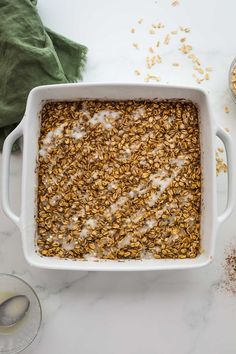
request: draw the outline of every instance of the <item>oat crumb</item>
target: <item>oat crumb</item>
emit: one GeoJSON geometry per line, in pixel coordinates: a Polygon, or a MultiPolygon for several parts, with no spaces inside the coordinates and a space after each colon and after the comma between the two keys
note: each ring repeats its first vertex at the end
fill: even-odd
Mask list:
{"type": "Polygon", "coordinates": [[[156,62],[160,64],[162,61],[162,59],[160,55],[157,55],[156,58],[156,62]]]}
{"type": "Polygon", "coordinates": [[[224,151],[224,149],[220,147],[216,150],[218,150],[218,152],[223,153],[224,151]]]}
{"type": "Polygon", "coordinates": [[[162,42],[166,45],[168,45],[170,41],[170,36],[171,35],[167,34],[164,39],[164,42],[162,42]]]}
{"type": "Polygon", "coordinates": [[[130,32],[133,33],[135,33],[135,28],[131,28],[130,32]]]}
{"type": "Polygon", "coordinates": [[[155,33],[155,31],[152,27],[149,31],[149,34],[154,35],[155,33]]]}
{"type": "Polygon", "coordinates": [[[203,75],[204,74],[204,70],[199,66],[198,65],[194,65],[193,69],[199,73],[203,75]]]}
{"type": "Polygon", "coordinates": [[[194,73],[193,76],[198,84],[200,84],[204,81],[203,77],[202,79],[198,78],[194,73]]]}
{"type": "Polygon", "coordinates": [[[179,49],[183,54],[187,54],[191,52],[190,51],[194,48],[190,45],[184,44],[183,43],[182,47],[179,48],[179,49]]]}
{"type": "Polygon", "coordinates": [[[187,33],[189,33],[191,31],[189,27],[187,27],[179,26],[180,31],[187,33]]]}
{"type": "Polygon", "coordinates": [[[172,0],[171,5],[175,7],[176,6],[180,4],[178,0],[172,0]]]}
{"type": "Polygon", "coordinates": [[[142,24],[143,22],[143,18],[141,18],[138,20],[138,24],[142,24]]]}
{"type": "Polygon", "coordinates": [[[224,109],[225,113],[227,113],[227,115],[230,111],[228,106],[225,106],[224,109]]]}
{"type": "Polygon", "coordinates": [[[137,68],[136,70],[134,70],[135,75],[140,76],[141,73],[140,72],[137,68]]]}
{"type": "Polygon", "coordinates": [[[138,43],[134,43],[132,44],[134,48],[139,49],[139,47],[138,43]]]}
{"type": "Polygon", "coordinates": [[[227,164],[226,164],[224,160],[220,157],[218,152],[216,152],[216,174],[217,176],[222,173],[226,173],[228,170],[227,164]]]}
{"type": "Polygon", "coordinates": [[[172,31],[171,32],[172,35],[177,35],[178,33],[178,31],[176,30],[174,30],[172,31]]]}
{"type": "Polygon", "coordinates": [[[155,75],[151,74],[147,74],[147,75],[144,79],[145,82],[155,81],[158,82],[161,80],[160,76],[155,75]]]}
{"type": "Polygon", "coordinates": [[[198,65],[200,68],[201,64],[199,60],[195,54],[194,53],[190,53],[188,56],[188,58],[190,58],[194,64],[198,65]]]}
{"type": "Polygon", "coordinates": [[[160,23],[152,24],[152,27],[155,29],[160,29],[165,27],[165,25],[163,23],[159,22],[160,23]]]}
{"type": "Polygon", "coordinates": [[[150,57],[148,55],[146,58],[146,66],[149,70],[152,66],[152,65],[150,61],[150,57]]]}
{"type": "Polygon", "coordinates": [[[173,65],[171,66],[178,67],[180,66],[180,64],[176,62],[171,64],[173,65]]]}
{"type": "Polygon", "coordinates": [[[226,127],[225,130],[227,132],[231,131],[229,129],[229,128],[226,127]]]}

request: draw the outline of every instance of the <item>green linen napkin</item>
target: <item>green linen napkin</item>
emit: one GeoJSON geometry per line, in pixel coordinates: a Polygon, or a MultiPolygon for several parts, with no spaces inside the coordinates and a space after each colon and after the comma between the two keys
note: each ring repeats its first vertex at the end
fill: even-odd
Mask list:
{"type": "Polygon", "coordinates": [[[12,131],[23,116],[27,97],[30,90],[35,86],[47,84],[74,82],[82,78],[81,73],[85,65],[87,49],[85,46],[76,43],[44,27],[38,14],[36,7],[37,0],[0,0],[0,150],[6,136],[12,131]]]}

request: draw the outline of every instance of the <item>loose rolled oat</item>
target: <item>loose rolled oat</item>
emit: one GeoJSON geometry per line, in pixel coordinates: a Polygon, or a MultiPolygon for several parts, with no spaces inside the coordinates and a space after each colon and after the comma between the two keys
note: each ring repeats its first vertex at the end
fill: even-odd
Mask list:
{"type": "Polygon", "coordinates": [[[175,6],[179,5],[179,1],[177,0],[172,0],[171,5],[175,7],[175,6]]]}
{"type": "Polygon", "coordinates": [[[227,113],[227,115],[230,111],[228,106],[225,106],[224,109],[225,113],[227,113]]]}
{"type": "Polygon", "coordinates": [[[44,256],[77,259],[131,259],[160,258],[195,258],[200,252],[200,213],[201,179],[198,116],[197,110],[192,102],[177,101],[86,101],[47,103],[42,110],[41,127],[39,146],[38,175],[39,179],[38,192],[38,209],[37,220],[38,230],[37,241],[38,251],[44,256]]]}
{"type": "Polygon", "coordinates": [[[136,70],[134,70],[135,75],[140,76],[141,73],[140,72],[137,68],[136,70]]]}
{"type": "Polygon", "coordinates": [[[228,169],[228,167],[223,158],[220,157],[219,152],[221,153],[225,150],[222,151],[222,148],[218,148],[218,151],[216,151],[216,175],[218,176],[222,173],[227,173],[228,169]]]}
{"type": "Polygon", "coordinates": [[[154,82],[159,82],[161,80],[160,76],[152,74],[147,74],[147,75],[144,79],[145,82],[156,81],[154,82]]]}
{"type": "Polygon", "coordinates": [[[139,44],[137,43],[133,43],[133,47],[136,49],[139,49],[139,44]]]}
{"type": "Polygon", "coordinates": [[[167,34],[164,39],[164,42],[162,42],[166,45],[168,45],[170,41],[170,36],[171,35],[167,34]]]}
{"type": "Polygon", "coordinates": [[[231,73],[231,88],[235,96],[236,94],[236,66],[234,66],[231,73]]]}

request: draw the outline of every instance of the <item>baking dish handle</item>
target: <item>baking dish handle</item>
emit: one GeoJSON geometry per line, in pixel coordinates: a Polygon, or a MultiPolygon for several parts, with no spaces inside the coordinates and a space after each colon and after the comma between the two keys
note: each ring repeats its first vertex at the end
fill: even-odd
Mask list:
{"type": "Polygon", "coordinates": [[[234,205],[234,201],[236,197],[235,190],[234,175],[235,177],[235,169],[234,165],[233,156],[232,139],[230,135],[224,131],[221,127],[217,126],[216,131],[216,135],[221,139],[224,144],[227,156],[228,173],[227,174],[228,181],[227,200],[227,204],[225,209],[223,213],[222,214],[218,216],[218,223],[220,224],[222,223],[229,217],[233,210],[234,205]]]}
{"type": "Polygon", "coordinates": [[[21,122],[7,137],[4,142],[2,154],[2,183],[1,188],[2,202],[2,206],[5,213],[13,222],[19,226],[20,218],[20,217],[15,214],[12,210],[10,206],[9,197],[9,190],[10,168],[10,159],[11,155],[12,147],[16,140],[22,136],[23,134],[23,123],[21,122]]]}

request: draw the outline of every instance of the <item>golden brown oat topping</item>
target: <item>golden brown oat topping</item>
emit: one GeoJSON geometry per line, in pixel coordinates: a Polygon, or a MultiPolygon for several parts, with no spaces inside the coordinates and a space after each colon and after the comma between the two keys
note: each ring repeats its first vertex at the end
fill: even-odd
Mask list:
{"type": "Polygon", "coordinates": [[[42,110],[42,121],[39,142],[39,159],[38,214],[37,218],[38,230],[37,244],[40,253],[45,256],[78,259],[88,259],[92,257],[106,259],[184,258],[194,258],[199,254],[200,244],[200,213],[201,179],[198,116],[197,110],[193,103],[185,101],[82,101],[80,102],[67,102],[47,103],[42,110]]]}

